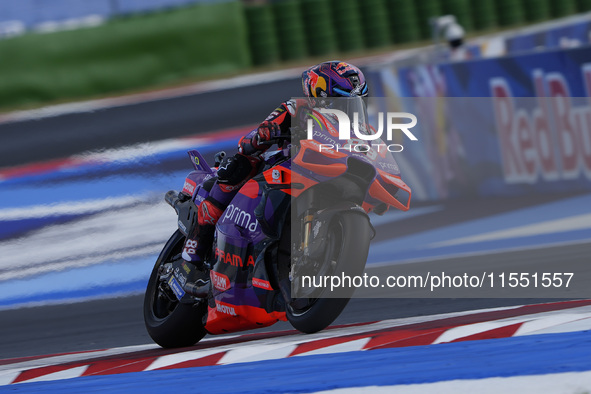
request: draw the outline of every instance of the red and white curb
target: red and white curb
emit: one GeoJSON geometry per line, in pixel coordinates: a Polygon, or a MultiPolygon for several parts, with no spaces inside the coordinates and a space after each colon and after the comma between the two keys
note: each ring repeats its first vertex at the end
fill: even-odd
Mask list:
{"type": "Polygon", "coordinates": [[[372,323],[336,327],[311,335],[305,335],[292,331],[206,338],[194,347],[171,350],[162,349],[155,345],[146,345],[58,355],[0,360],[0,385],[28,382],[66,379],[88,376],[241,363],[301,356],[435,344],[451,342],[509,337],[516,336],[591,330],[591,300],[582,300],[465,312],[389,320],[372,323]]]}

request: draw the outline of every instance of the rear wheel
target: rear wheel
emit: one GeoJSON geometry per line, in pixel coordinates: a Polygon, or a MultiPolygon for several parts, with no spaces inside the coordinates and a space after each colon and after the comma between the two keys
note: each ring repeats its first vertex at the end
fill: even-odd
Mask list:
{"type": "MultiPolygon", "coordinates": [[[[324,257],[315,261],[305,261],[306,274],[316,276],[316,283],[320,283],[323,277],[347,275],[351,277],[363,275],[364,269],[368,254],[370,241],[373,233],[367,216],[358,212],[348,212],[343,211],[332,219],[326,239],[319,240],[326,244],[324,257]]],[[[286,315],[293,327],[304,333],[314,333],[327,327],[338,317],[347,304],[354,291],[354,287],[344,287],[339,289],[338,298],[327,298],[330,289],[324,288],[312,289],[307,298],[291,298],[286,307],[286,315]]],[[[303,264],[298,259],[298,246],[300,239],[284,234],[280,249],[281,256],[279,273],[281,282],[287,284],[294,280],[291,264],[303,264]],[[292,254],[286,259],[285,248],[289,241],[292,254]]]]}
{"type": "Polygon", "coordinates": [[[150,277],[144,299],[144,319],[147,330],[151,338],[159,345],[166,348],[192,346],[205,336],[206,332],[204,328],[202,320],[207,312],[207,307],[204,302],[196,305],[180,303],[168,285],[167,281],[172,274],[173,262],[179,262],[185,239],[181,232],[177,230],[168,241],[157,260],[150,277]]]}

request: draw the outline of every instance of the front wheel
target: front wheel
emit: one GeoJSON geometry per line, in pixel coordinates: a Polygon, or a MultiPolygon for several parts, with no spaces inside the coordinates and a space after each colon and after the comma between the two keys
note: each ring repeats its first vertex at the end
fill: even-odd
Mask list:
{"type": "MultiPolygon", "coordinates": [[[[369,246],[373,233],[368,216],[362,213],[347,211],[343,211],[332,219],[326,239],[319,240],[326,244],[325,252],[322,261],[308,262],[308,264],[316,267],[306,267],[308,272],[312,272],[320,281],[322,277],[334,275],[340,276],[344,274],[351,277],[363,274],[369,250],[369,246]]],[[[293,298],[287,303],[286,315],[293,328],[305,333],[312,333],[322,330],[330,325],[340,314],[347,304],[354,291],[354,287],[339,290],[339,298],[327,298],[329,289],[325,288],[315,290],[309,298],[293,298]]],[[[290,282],[295,279],[287,271],[292,272],[291,264],[296,263],[293,252],[300,240],[295,237],[283,237],[289,239],[292,247],[292,258],[287,265],[284,258],[280,274],[286,284],[285,277],[289,277],[290,282]]],[[[285,239],[282,239],[282,246],[285,247],[285,239]]]]}
{"type": "Polygon", "coordinates": [[[181,259],[180,255],[186,239],[178,229],[168,241],[159,256],[155,264],[150,277],[144,299],[144,319],[147,330],[151,338],[159,345],[166,348],[184,347],[194,345],[206,335],[202,320],[207,312],[207,306],[203,303],[195,305],[180,303],[168,285],[167,281],[172,274],[173,264],[181,259]]]}

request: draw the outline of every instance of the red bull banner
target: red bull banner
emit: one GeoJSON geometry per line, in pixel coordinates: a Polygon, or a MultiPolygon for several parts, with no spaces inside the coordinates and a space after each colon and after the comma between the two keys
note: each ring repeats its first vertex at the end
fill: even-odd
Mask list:
{"type": "Polygon", "coordinates": [[[396,103],[400,109],[415,114],[418,121],[414,129],[420,143],[410,145],[396,156],[403,174],[408,171],[413,179],[406,178],[419,199],[438,199],[470,195],[486,196],[585,190],[591,189],[591,48],[577,48],[493,59],[432,65],[423,65],[399,69],[382,69],[372,74],[374,95],[381,95],[396,103]]]}

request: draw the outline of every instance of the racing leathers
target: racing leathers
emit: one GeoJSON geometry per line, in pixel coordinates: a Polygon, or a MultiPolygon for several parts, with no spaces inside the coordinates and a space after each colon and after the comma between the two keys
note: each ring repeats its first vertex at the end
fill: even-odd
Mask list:
{"type": "Polygon", "coordinates": [[[222,214],[242,186],[257,173],[261,162],[259,155],[271,146],[269,142],[279,135],[289,135],[292,118],[295,114],[296,101],[292,100],[284,102],[271,113],[259,126],[240,139],[238,146],[238,152],[233,156],[225,158],[218,167],[217,178],[211,189],[207,198],[199,204],[197,211],[198,223],[187,236],[182,254],[183,260],[193,265],[196,269],[191,270],[184,288],[186,292],[195,296],[202,297],[206,296],[209,286],[209,270],[205,262],[205,258],[212,246],[214,237],[215,226],[222,214]]]}

